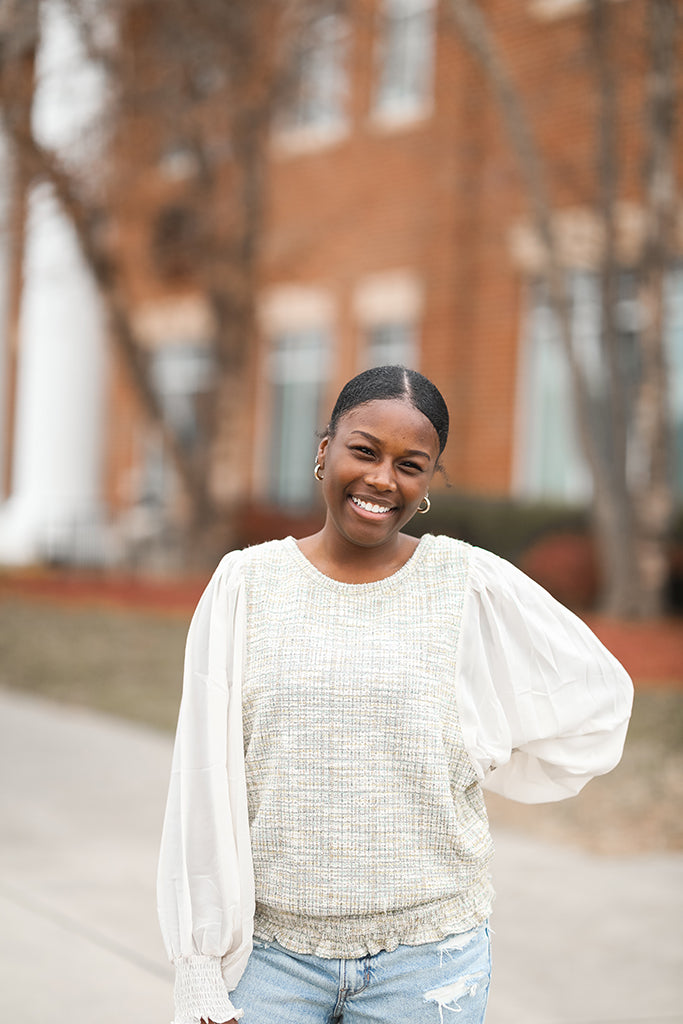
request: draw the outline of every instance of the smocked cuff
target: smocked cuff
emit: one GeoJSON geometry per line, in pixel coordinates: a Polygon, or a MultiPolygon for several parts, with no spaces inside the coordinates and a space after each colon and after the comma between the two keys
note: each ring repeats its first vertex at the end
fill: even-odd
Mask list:
{"type": "Polygon", "coordinates": [[[235,1009],[229,997],[221,971],[221,958],[198,955],[179,959],[173,962],[176,969],[175,988],[175,1017],[174,1024],[196,1024],[203,1019],[212,1021],[216,1024],[222,1024],[243,1017],[243,1011],[235,1009]]]}

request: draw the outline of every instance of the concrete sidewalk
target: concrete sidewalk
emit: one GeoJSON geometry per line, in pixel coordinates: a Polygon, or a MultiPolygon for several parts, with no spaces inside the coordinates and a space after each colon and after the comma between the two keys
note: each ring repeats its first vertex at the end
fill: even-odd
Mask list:
{"type": "MultiPolygon", "coordinates": [[[[157,850],[170,762],[171,739],[156,732],[0,689],[0,1022],[10,1024],[168,1024],[172,1016],[172,978],[157,930],[154,891],[157,850]]],[[[494,874],[498,895],[493,921],[495,969],[487,1024],[683,1024],[683,855],[653,855],[620,859],[595,856],[498,831],[494,874]]]]}

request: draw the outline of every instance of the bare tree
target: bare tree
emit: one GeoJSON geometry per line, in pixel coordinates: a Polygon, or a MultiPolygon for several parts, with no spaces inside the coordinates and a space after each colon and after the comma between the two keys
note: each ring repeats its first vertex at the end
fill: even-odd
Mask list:
{"type": "Polygon", "coordinates": [[[647,140],[645,226],[645,237],[639,276],[639,294],[643,317],[640,335],[641,374],[633,412],[634,430],[640,449],[639,479],[634,490],[634,509],[637,527],[638,561],[646,603],[644,611],[656,613],[662,605],[662,583],[666,580],[668,560],[666,546],[673,510],[670,466],[671,460],[671,425],[669,419],[667,358],[664,344],[666,285],[676,255],[675,233],[678,211],[674,149],[677,98],[676,79],[676,47],[681,14],[673,0],[651,0],[648,9],[649,63],[647,85],[647,140]]]}
{"type": "MultiPolygon", "coordinates": [[[[229,512],[214,485],[212,469],[216,451],[230,434],[243,383],[245,356],[253,336],[256,275],[263,233],[269,126],[292,81],[298,44],[310,24],[326,7],[311,0],[252,0],[248,3],[226,3],[222,0],[165,0],[161,3],[120,0],[103,8],[94,0],[61,0],[79,32],[89,58],[105,72],[108,86],[106,117],[110,153],[104,165],[115,169],[109,176],[86,160],[71,161],[36,137],[30,118],[33,88],[32,63],[38,41],[40,0],[23,4],[17,1],[7,8],[0,23],[0,117],[20,162],[25,183],[47,181],[72,224],[108,314],[110,333],[144,416],[162,438],[182,488],[193,550],[198,538],[226,528],[229,512]],[[140,177],[158,168],[159,151],[165,137],[179,142],[184,169],[173,190],[173,201],[157,225],[157,271],[166,286],[174,275],[203,300],[209,312],[209,354],[213,367],[211,383],[204,396],[198,440],[190,446],[167,417],[154,382],[148,348],[141,337],[130,299],[131,270],[125,249],[116,242],[125,191],[134,192],[140,177]]],[[[103,133],[106,125],[92,124],[93,131],[103,133]]]]}
{"type": "Polygon", "coordinates": [[[535,230],[542,247],[546,287],[571,374],[580,444],[593,481],[593,523],[603,575],[605,609],[623,616],[651,616],[663,610],[668,572],[668,545],[673,507],[669,443],[670,434],[663,310],[666,277],[673,264],[673,232],[677,214],[674,161],[674,136],[676,100],[675,59],[678,16],[674,0],[650,0],[642,38],[647,40],[646,180],[643,189],[646,230],[640,265],[634,269],[639,285],[642,324],[638,336],[638,368],[634,380],[626,373],[619,338],[617,291],[620,269],[616,241],[619,191],[620,185],[616,109],[618,83],[611,49],[616,30],[615,16],[607,0],[590,0],[587,21],[597,97],[596,151],[597,211],[604,238],[599,271],[601,322],[598,344],[606,391],[603,416],[596,418],[591,398],[591,382],[573,340],[569,272],[562,262],[549,187],[554,167],[538,145],[527,103],[510,70],[481,7],[475,0],[449,0],[449,10],[465,46],[475,57],[499,109],[520,173],[535,230]]]}

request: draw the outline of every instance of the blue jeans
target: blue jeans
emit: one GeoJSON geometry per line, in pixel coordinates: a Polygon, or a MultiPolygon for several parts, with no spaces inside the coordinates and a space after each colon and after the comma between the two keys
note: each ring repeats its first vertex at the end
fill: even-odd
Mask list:
{"type": "Polygon", "coordinates": [[[489,931],[485,924],[468,932],[433,943],[416,946],[403,945],[391,952],[384,951],[358,959],[324,959],[313,955],[291,952],[277,943],[256,941],[244,974],[231,996],[234,1005],[244,1010],[243,1024],[401,1024],[466,1024],[483,1024],[489,988],[491,963],[489,931]]]}

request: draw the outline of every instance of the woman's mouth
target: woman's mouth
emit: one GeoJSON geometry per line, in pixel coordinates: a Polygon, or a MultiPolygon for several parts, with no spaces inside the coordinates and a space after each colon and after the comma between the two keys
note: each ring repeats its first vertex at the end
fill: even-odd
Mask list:
{"type": "Polygon", "coordinates": [[[380,516],[385,515],[393,511],[394,507],[380,504],[361,499],[361,498],[351,495],[350,500],[360,509],[371,514],[380,516]]]}

